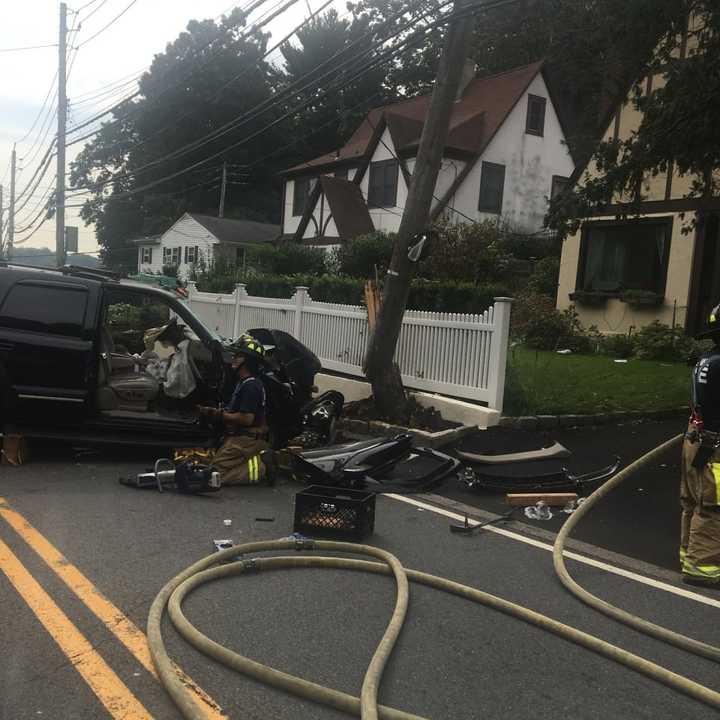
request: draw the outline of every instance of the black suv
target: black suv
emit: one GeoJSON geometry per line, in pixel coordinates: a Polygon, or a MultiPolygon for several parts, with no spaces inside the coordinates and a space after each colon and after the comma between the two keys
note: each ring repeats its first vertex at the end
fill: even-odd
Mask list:
{"type": "Polygon", "coordinates": [[[210,431],[198,424],[194,408],[197,404],[218,404],[225,393],[226,364],[220,339],[206,327],[177,296],[153,286],[122,280],[110,273],[79,268],[43,269],[0,263],[0,426],[30,436],[54,438],[83,438],[90,441],[180,445],[209,442],[210,431]]]}

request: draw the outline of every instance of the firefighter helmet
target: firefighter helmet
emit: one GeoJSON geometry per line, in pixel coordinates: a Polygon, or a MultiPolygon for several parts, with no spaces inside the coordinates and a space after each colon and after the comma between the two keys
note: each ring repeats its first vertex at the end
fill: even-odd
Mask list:
{"type": "Polygon", "coordinates": [[[720,334],[720,303],[711,310],[707,318],[706,327],[697,337],[701,339],[714,337],[716,334],[720,334]]]}
{"type": "Polygon", "coordinates": [[[236,339],[228,342],[225,347],[233,356],[241,355],[261,361],[265,358],[265,350],[262,344],[250,335],[245,334],[236,339]]]}

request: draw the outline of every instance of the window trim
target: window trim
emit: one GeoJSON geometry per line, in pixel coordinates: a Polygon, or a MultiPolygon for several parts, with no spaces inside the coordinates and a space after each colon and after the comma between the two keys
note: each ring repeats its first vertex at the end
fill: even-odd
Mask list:
{"type": "MultiPolygon", "coordinates": [[[[583,224],[581,231],[581,235],[575,286],[575,292],[585,292],[584,288],[587,257],[589,250],[589,232],[592,228],[613,227],[636,224],[665,226],[667,233],[667,242],[663,253],[661,273],[658,284],[658,293],[664,294],[667,290],[667,280],[669,269],[669,262],[673,233],[674,217],[670,216],[621,220],[610,220],[588,221],[583,224]]],[[[622,290],[602,292],[609,298],[619,298],[622,294],[622,290]]]]}
{"type": "Polygon", "coordinates": [[[196,244],[195,246],[184,246],[184,264],[188,265],[188,264],[192,265],[198,261],[199,248],[196,244]],[[191,252],[192,251],[193,258],[191,261],[190,258],[191,252]]]}
{"type": "Polygon", "coordinates": [[[151,265],[152,263],[153,247],[141,247],[141,258],[140,262],[144,265],[151,265]],[[148,259],[146,259],[146,253],[148,253],[148,259]]]}
{"type": "Polygon", "coordinates": [[[496,215],[502,215],[502,211],[504,203],[504,188],[506,177],[506,165],[501,163],[497,163],[486,161],[482,161],[481,165],[480,184],[478,199],[478,211],[484,213],[496,215]],[[502,168],[502,183],[499,201],[499,210],[494,206],[490,207],[489,203],[483,204],[483,179],[486,167],[502,168]]]}
{"type": "Polygon", "coordinates": [[[528,98],[526,116],[526,134],[533,135],[539,137],[544,137],[545,124],[547,112],[547,98],[529,93],[528,98]],[[531,109],[533,103],[540,103],[542,108],[541,125],[540,130],[530,127],[531,109]]]}
{"type": "Polygon", "coordinates": [[[369,209],[387,209],[397,207],[397,200],[399,180],[400,163],[396,158],[390,159],[371,162],[368,169],[368,182],[367,205],[369,209]],[[371,196],[372,182],[372,174],[373,170],[383,169],[394,165],[395,170],[393,196],[391,203],[387,203],[377,204],[371,196]]]}

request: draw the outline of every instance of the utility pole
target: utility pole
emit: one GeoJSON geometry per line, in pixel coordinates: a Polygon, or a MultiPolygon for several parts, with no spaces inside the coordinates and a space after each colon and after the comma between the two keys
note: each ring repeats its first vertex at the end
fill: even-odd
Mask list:
{"type": "Polygon", "coordinates": [[[225,160],[223,163],[221,188],[220,201],[218,213],[219,219],[224,217],[225,204],[227,185],[227,163],[225,160]]]}
{"type": "Polygon", "coordinates": [[[60,4],[58,71],[57,143],[56,146],[57,158],[56,201],[56,261],[59,268],[65,264],[65,159],[66,124],[67,108],[66,85],[67,6],[64,2],[60,4]]]}
{"type": "Polygon", "coordinates": [[[13,145],[11,160],[10,191],[10,199],[8,217],[8,231],[7,258],[11,260],[12,256],[14,243],[15,217],[15,193],[16,171],[16,146],[13,145]]]}
{"type": "MultiPolygon", "coordinates": [[[[370,340],[366,362],[366,374],[372,385],[374,401],[381,412],[391,415],[405,405],[405,396],[399,372],[394,362],[394,356],[408,297],[413,265],[407,256],[412,238],[418,233],[426,230],[449,127],[451,116],[471,38],[473,24],[467,17],[453,19],[448,28],[434,88],[422,134],[408,196],[384,285],[382,304],[375,329],[370,340]]],[[[468,7],[468,0],[455,0],[453,11],[456,15],[468,7]]],[[[438,348],[438,352],[447,352],[448,348],[438,348]]]]}

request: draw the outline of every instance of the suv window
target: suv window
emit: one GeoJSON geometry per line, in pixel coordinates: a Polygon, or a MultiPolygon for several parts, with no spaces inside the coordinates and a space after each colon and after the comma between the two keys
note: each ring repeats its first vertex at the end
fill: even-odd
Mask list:
{"type": "Polygon", "coordinates": [[[5,299],[0,310],[0,326],[17,329],[82,338],[87,301],[87,292],[84,288],[48,286],[47,285],[19,283],[12,287],[5,299]]]}
{"type": "Polygon", "coordinates": [[[129,292],[115,291],[107,294],[103,315],[103,320],[105,328],[117,349],[140,354],[145,350],[145,334],[148,330],[159,329],[167,325],[173,317],[169,305],[159,298],[153,296],[129,292]]]}

